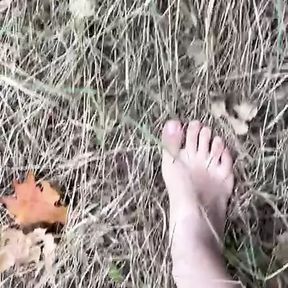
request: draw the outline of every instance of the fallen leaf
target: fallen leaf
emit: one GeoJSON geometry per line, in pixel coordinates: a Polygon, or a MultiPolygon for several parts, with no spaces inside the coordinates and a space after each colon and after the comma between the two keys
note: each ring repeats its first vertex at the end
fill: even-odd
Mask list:
{"type": "Polygon", "coordinates": [[[200,40],[201,39],[197,39],[192,42],[191,43],[187,50],[187,54],[189,57],[194,59],[195,65],[195,66],[199,66],[204,64],[206,61],[206,56],[204,46],[204,41],[200,40]]]}
{"type": "Polygon", "coordinates": [[[182,1],[178,4],[180,4],[180,8],[183,16],[184,16],[185,25],[186,29],[190,29],[194,27],[198,27],[199,23],[196,9],[193,4],[192,1],[189,4],[184,1],[182,1]]]}
{"type": "Polygon", "coordinates": [[[45,269],[51,273],[56,257],[55,252],[57,244],[54,242],[54,237],[50,234],[46,234],[44,238],[43,239],[44,243],[43,252],[45,269]]]}
{"type": "Polygon", "coordinates": [[[246,101],[239,104],[240,105],[235,105],[233,108],[234,110],[237,114],[240,119],[244,121],[250,121],[256,117],[258,111],[257,107],[246,101]]]}
{"type": "MultiPolygon", "coordinates": [[[[275,96],[278,102],[278,100],[283,100],[287,99],[288,89],[288,83],[285,83],[285,81],[282,85],[275,90],[275,96]]],[[[287,66],[288,64],[288,63],[286,64],[287,66]]],[[[287,69],[288,71],[288,66],[287,69]]]]}
{"type": "Polygon", "coordinates": [[[71,13],[75,18],[80,19],[93,16],[95,12],[95,2],[91,0],[70,0],[69,5],[69,9],[71,13]]]}
{"type": "Polygon", "coordinates": [[[8,251],[0,251],[0,273],[1,273],[7,270],[11,267],[14,266],[15,262],[15,258],[13,254],[8,251]]]}
{"type": "Polygon", "coordinates": [[[21,230],[7,227],[1,231],[0,252],[0,272],[3,272],[13,266],[28,265],[32,263],[40,264],[41,254],[44,262],[45,268],[51,270],[55,260],[55,253],[56,245],[54,242],[54,238],[52,234],[45,234],[47,230],[39,228],[25,235],[21,230]],[[40,251],[43,245],[43,253],[40,251]]]}
{"type": "Polygon", "coordinates": [[[231,116],[228,116],[228,122],[230,123],[234,130],[237,135],[246,135],[248,131],[249,128],[247,123],[240,119],[235,118],[231,116]]]}
{"type": "Polygon", "coordinates": [[[219,118],[222,116],[228,116],[227,110],[226,109],[225,102],[223,101],[216,101],[212,103],[210,108],[211,112],[214,117],[219,118]]]}
{"type": "Polygon", "coordinates": [[[52,188],[48,182],[44,181],[36,185],[35,178],[32,172],[29,172],[27,178],[23,183],[13,182],[15,193],[13,196],[6,196],[0,197],[0,203],[5,205],[11,215],[15,217],[15,222],[23,226],[26,226],[39,223],[46,223],[50,224],[59,223],[65,224],[67,219],[67,214],[68,208],[58,204],[60,197],[57,191],[52,188]]]}
{"type": "Polygon", "coordinates": [[[26,238],[22,231],[20,230],[7,228],[2,231],[1,236],[1,253],[5,252],[11,254],[9,255],[13,257],[14,264],[19,263],[25,262],[26,260],[29,256],[29,248],[31,243],[30,239],[26,238]]]}
{"type": "Polygon", "coordinates": [[[273,250],[273,253],[274,257],[284,265],[287,263],[288,263],[288,232],[284,232],[284,233],[277,236],[277,242],[278,242],[276,246],[273,250]]]}
{"type": "Polygon", "coordinates": [[[245,135],[248,133],[249,127],[246,121],[250,121],[256,116],[257,112],[257,108],[247,102],[244,102],[239,105],[235,105],[234,108],[235,112],[237,112],[239,118],[236,118],[228,114],[225,103],[224,101],[216,101],[211,103],[210,110],[213,116],[217,118],[220,118],[221,116],[225,117],[230,124],[237,135],[245,135]]]}
{"type": "Polygon", "coordinates": [[[23,234],[24,233],[20,230],[8,228],[3,230],[1,234],[1,244],[0,255],[2,255],[1,260],[0,267],[2,272],[11,267],[15,265],[27,264],[30,263],[32,258],[35,262],[39,261],[40,255],[38,259],[36,259],[36,256],[32,257],[30,253],[31,240],[23,234]]]}
{"type": "MultiPolygon", "coordinates": [[[[29,251],[29,254],[26,261],[28,262],[26,263],[31,263],[33,262],[37,263],[39,261],[41,254],[41,247],[37,246],[33,247],[31,247],[29,251]]],[[[25,261],[21,262],[24,263],[24,262],[25,261]]]]}
{"type": "Polygon", "coordinates": [[[12,0],[3,0],[1,1],[0,2],[0,12],[3,12],[9,8],[12,2],[12,0]]]}
{"type": "Polygon", "coordinates": [[[35,244],[41,241],[45,238],[46,233],[46,229],[38,228],[37,228],[33,230],[33,233],[29,233],[29,235],[28,233],[30,240],[31,238],[32,244],[35,244]]]}

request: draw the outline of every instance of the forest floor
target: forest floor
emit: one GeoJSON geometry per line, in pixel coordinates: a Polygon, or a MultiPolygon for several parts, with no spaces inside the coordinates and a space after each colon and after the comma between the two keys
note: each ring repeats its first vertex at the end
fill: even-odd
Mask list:
{"type": "MultiPolygon", "coordinates": [[[[168,238],[168,201],[160,170],[161,158],[160,131],[167,119],[176,117],[185,123],[196,118],[214,127],[215,133],[222,135],[233,152],[235,163],[236,187],[229,206],[225,245],[227,267],[234,278],[241,280],[246,287],[285,287],[288,282],[288,275],[285,270],[288,259],[287,185],[288,163],[287,58],[287,6],[283,0],[218,0],[173,1],[111,0],[77,1],[57,0],[1,0],[0,5],[0,176],[1,194],[11,194],[11,179],[24,176],[28,170],[34,170],[39,177],[55,181],[69,198],[71,205],[69,220],[64,239],[59,245],[59,256],[53,272],[47,275],[31,268],[20,272],[13,269],[1,276],[2,287],[114,287],[173,287],[168,238]],[[253,117],[243,116],[237,107],[252,107],[257,113],[253,117]],[[215,103],[222,108],[215,111],[215,103]]],[[[3,212],[2,224],[9,220],[3,212]]]]}

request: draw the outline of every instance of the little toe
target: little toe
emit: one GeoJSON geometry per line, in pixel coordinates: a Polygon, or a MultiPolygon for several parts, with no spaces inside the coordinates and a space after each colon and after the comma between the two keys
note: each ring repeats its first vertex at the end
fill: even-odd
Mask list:
{"type": "Polygon", "coordinates": [[[170,120],[168,121],[167,121],[163,129],[162,134],[163,154],[163,161],[165,161],[165,159],[175,159],[178,155],[181,147],[183,135],[183,130],[180,121],[176,120],[170,120]]]}
{"type": "Polygon", "coordinates": [[[211,158],[211,166],[215,167],[216,166],[219,164],[220,164],[220,159],[224,149],[224,143],[222,139],[218,136],[216,136],[213,140],[212,142],[210,154],[211,158]]]}
{"type": "Polygon", "coordinates": [[[200,132],[199,135],[199,139],[198,152],[200,156],[205,158],[208,157],[209,151],[210,142],[211,136],[211,129],[208,127],[203,127],[200,132]]]}
{"type": "Polygon", "coordinates": [[[200,121],[196,120],[190,122],[187,130],[186,143],[185,148],[188,153],[188,155],[192,155],[196,153],[197,151],[198,141],[199,133],[201,128],[201,124],[200,121]]]}
{"type": "Polygon", "coordinates": [[[233,174],[233,160],[230,151],[227,149],[229,148],[225,148],[221,156],[221,164],[220,166],[222,170],[224,176],[227,177],[232,174],[233,174]]]}

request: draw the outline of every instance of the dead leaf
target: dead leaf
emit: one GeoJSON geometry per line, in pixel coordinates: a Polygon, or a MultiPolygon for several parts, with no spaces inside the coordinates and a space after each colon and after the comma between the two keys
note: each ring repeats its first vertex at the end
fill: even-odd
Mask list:
{"type": "Polygon", "coordinates": [[[204,41],[203,41],[199,39],[195,39],[190,45],[187,50],[187,54],[189,57],[194,59],[195,65],[195,66],[199,66],[205,64],[206,60],[206,56],[205,51],[204,41]]]}
{"type": "Polygon", "coordinates": [[[33,263],[39,264],[41,256],[41,248],[43,245],[43,255],[42,257],[44,262],[45,268],[51,270],[55,260],[55,253],[56,245],[54,242],[54,238],[52,234],[45,234],[46,230],[41,228],[35,229],[32,233],[25,234],[20,230],[7,227],[2,230],[1,234],[0,249],[0,272],[3,272],[11,267],[15,265],[17,266],[26,265],[33,263]]]}
{"type": "Polygon", "coordinates": [[[80,0],[82,1],[76,0],[70,0],[69,3],[69,9],[71,13],[75,18],[80,19],[93,16],[95,12],[95,2],[91,0],[80,0]]]}
{"type": "Polygon", "coordinates": [[[188,27],[186,28],[190,29],[194,27],[198,27],[199,23],[196,9],[193,4],[192,1],[189,4],[184,1],[181,1],[180,3],[180,7],[183,17],[184,15],[185,27],[188,27]]]}
{"type": "Polygon", "coordinates": [[[32,172],[29,172],[27,178],[23,183],[13,182],[15,193],[13,196],[6,196],[0,197],[0,202],[6,206],[10,214],[14,216],[17,223],[23,226],[26,226],[39,223],[46,223],[50,224],[59,223],[65,224],[67,220],[67,214],[68,208],[61,205],[59,207],[57,204],[60,199],[60,196],[57,191],[52,188],[48,182],[44,181],[37,185],[36,186],[35,178],[32,172]]]}
{"type": "Polygon", "coordinates": [[[37,263],[39,261],[41,254],[41,247],[37,246],[33,247],[31,247],[29,253],[29,254],[27,258],[27,263],[31,263],[33,262],[37,263]]]}
{"type": "Polygon", "coordinates": [[[283,234],[279,235],[278,234],[277,240],[278,244],[276,246],[273,250],[273,254],[276,259],[282,264],[284,265],[288,263],[288,232],[284,232],[283,234]]]}
{"type": "Polygon", "coordinates": [[[246,135],[248,132],[248,128],[249,130],[248,124],[244,121],[240,119],[235,118],[231,116],[227,116],[229,117],[227,118],[229,122],[233,128],[236,134],[239,135],[246,135]]]}
{"type": "Polygon", "coordinates": [[[50,272],[51,273],[53,265],[55,261],[56,257],[55,253],[56,247],[57,246],[54,241],[54,237],[50,234],[46,234],[44,240],[43,254],[44,258],[44,263],[46,270],[50,272]]]}
{"type": "Polygon", "coordinates": [[[13,254],[8,252],[9,251],[0,251],[0,273],[1,273],[7,270],[11,267],[14,266],[15,262],[15,258],[13,254]]]}
{"type": "Polygon", "coordinates": [[[35,244],[41,241],[45,238],[46,233],[46,229],[38,228],[37,228],[33,230],[33,233],[29,233],[29,236],[32,242],[32,244],[35,244]]]}
{"type": "Polygon", "coordinates": [[[3,0],[1,1],[0,2],[0,12],[3,12],[9,8],[12,2],[12,0],[3,0]]]}
{"type": "Polygon", "coordinates": [[[35,262],[39,261],[39,257],[37,260],[35,257],[31,257],[30,252],[30,247],[32,243],[29,238],[25,236],[21,230],[8,228],[3,230],[1,234],[1,246],[0,255],[2,255],[1,260],[0,266],[2,270],[0,271],[2,272],[11,267],[15,265],[28,264],[30,263],[32,258],[35,262]]]}
{"type": "Polygon", "coordinates": [[[235,118],[235,117],[229,115],[227,111],[226,106],[224,101],[216,101],[212,103],[211,104],[210,109],[213,116],[217,118],[224,117],[225,117],[230,124],[237,135],[245,135],[248,133],[249,127],[246,121],[250,121],[256,116],[257,112],[257,108],[247,102],[244,102],[239,105],[234,105],[234,109],[237,113],[239,118],[235,118]]]}
{"type": "Polygon", "coordinates": [[[219,118],[222,116],[226,116],[227,118],[228,114],[226,109],[225,102],[223,101],[216,101],[212,103],[210,108],[211,112],[214,117],[219,118]]]}
{"type": "Polygon", "coordinates": [[[239,118],[244,121],[250,121],[256,117],[258,111],[257,107],[246,101],[239,104],[240,105],[235,105],[233,108],[236,113],[237,113],[239,118]]]}

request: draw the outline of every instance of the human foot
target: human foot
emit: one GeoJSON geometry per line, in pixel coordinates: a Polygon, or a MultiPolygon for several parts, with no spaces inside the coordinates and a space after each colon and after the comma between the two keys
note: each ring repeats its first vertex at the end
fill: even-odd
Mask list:
{"type": "MultiPolygon", "coordinates": [[[[170,233],[174,280],[178,277],[178,283],[187,283],[177,287],[191,287],[191,278],[198,282],[204,287],[202,279],[227,279],[220,253],[215,240],[215,234],[222,240],[224,230],[227,202],[232,192],[234,180],[231,155],[220,137],[215,137],[211,142],[211,128],[203,127],[199,121],[190,121],[187,131],[185,147],[180,150],[183,138],[183,129],[179,121],[169,120],[163,129],[162,138],[164,147],[163,151],[162,170],[163,177],[169,194],[170,206],[170,233]],[[205,269],[199,269],[199,260],[205,269]]],[[[212,284],[207,280],[208,286],[212,284]]]]}
{"type": "Polygon", "coordinates": [[[173,120],[169,120],[166,124],[163,130],[162,139],[164,147],[163,153],[162,170],[164,180],[169,194],[170,202],[170,213],[174,223],[190,215],[194,214],[194,222],[198,219],[200,222],[203,215],[199,209],[202,206],[207,212],[208,218],[218,234],[222,236],[224,228],[227,203],[233,189],[234,177],[232,169],[232,159],[228,150],[225,146],[221,138],[217,136],[213,139],[210,148],[211,136],[211,129],[207,127],[203,127],[199,121],[194,121],[190,122],[188,127],[184,149],[180,149],[183,137],[183,129],[179,121],[173,120]]]}

